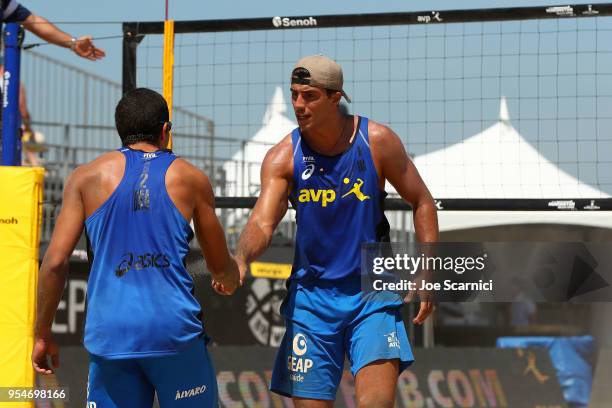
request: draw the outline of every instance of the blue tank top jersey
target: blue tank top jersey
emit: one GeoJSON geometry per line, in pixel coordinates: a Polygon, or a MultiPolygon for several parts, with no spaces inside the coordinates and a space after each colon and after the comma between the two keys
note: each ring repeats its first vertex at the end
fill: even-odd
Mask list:
{"type": "Polygon", "coordinates": [[[331,280],[360,275],[361,263],[361,244],[389,240],[389,225],[384,215],[384,200],[386,193],[378,187],[378,176],[371,156],[368,135],[368,118],[359,117],[358,129],[350,147],[343,153],[332,157],[318,154],[309,148],[298,127],[292,132],[293,154],[293,184],[290,200],[297,213],[297,224],[296,245],[291,280],[299,282],[308,280],[321,279],[331,280]]]}
{"type": "Polygon", "coordinates": [[[184,263],[193,234],[192,228],[172,202],[165,187],[165,173],[177,156],[168,151],[146,152],[124,148],[119,150],[125,156],[125,170],[121,182],[112,194],[85,222],[90,254],[91,271],[89,275],[84,343],[90,354],[112,358],[142,357],[175,354],[203,334],[199,304],[193,294],[194,285],[184,263]]]}

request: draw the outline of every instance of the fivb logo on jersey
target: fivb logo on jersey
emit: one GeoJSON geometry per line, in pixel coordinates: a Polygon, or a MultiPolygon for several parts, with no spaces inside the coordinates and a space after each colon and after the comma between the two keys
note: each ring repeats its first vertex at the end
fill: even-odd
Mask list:
{"type": "Polygon", "coordinates": [[[308,349],[306,336],[302,333],[298,333],[293,337],[292,348],[293,354],[288,356],[288,369],[292,372],[290,375],[290,380],[296,382],[304,382],[304,377],[302,374],[307,374],[308,370],[313,367],[313,360],[302,356],[304,356],[308,349]]]}
{"type": "Polygon", "coordinates": [[[302,161],[305,163],[306,169],[302,172],[301,177],[304,181],[309,179],[313,174],[315,170],[316,165],[314,156],[303,156],[303,157],[302,161]]]}

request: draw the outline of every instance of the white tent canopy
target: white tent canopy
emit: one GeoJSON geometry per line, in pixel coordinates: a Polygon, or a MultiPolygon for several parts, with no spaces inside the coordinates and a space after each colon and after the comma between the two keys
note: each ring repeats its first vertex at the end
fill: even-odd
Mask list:
{"type": "MultiPolygon", "coordinates": [[[[521,199],[534,198],[608,198],[610,195],[575,178],[558,167],[544,156],[519,134],[517,130],[511,125],[505,98],[502,98],[500,105],[500,117],[497,123],[477,134],[449,147],[416,157],[414,161],[418,171],[435,198],[459,198],[464,199],[487,198],[521,199]]],[[[439,211],[440,230],[453,230],[498,225],[533,223],[548,223],[586,225],[612,228],[612,218],[607,213],[569,212],[554,211],[546,212],[522,211],[439,211]]],[[[395,189],[387,182],[387,192],[396,194],[395,189]]],[[[398,227],[392,216],[390,222],[393,227],[398,227]]]]}
{"type": "Polygon", "coordinates": [[[262,119],[262,127],[245,143],[243,148],[236,152],[229,161],[225,163],[223,167],[226,173],[226,181],[228,188],[226,195],[231,196],[247,196],[257,194],[259,190],[261,165],[268,150],[298,125],[286,116],[287,107],[282,88],[277,86],[262,119]]]}

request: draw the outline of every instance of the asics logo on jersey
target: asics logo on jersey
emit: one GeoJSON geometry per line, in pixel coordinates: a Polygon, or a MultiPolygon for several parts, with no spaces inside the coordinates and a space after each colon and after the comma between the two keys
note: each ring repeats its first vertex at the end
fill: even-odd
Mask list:
{"type": "Polygon", "coordinates": [[[314,172],[315,168],[315,164],[311,163],[311,164],[306,165],[306,169],[303,171],[301,176],[302,180],[307,180],[311,177],[314,172]]]}
{"type": "MultiPolygon", "coordinates": [[[[336,191],[329,189],[301,189],[299,192],[298,201],[301,203],[306,203],[311,202],[318,203],[320,202],[322,207],[327,207],[328,204],[334,202],[337,196],[336,191]]],[[[365,195],[361,190],[364,183],[363,179],[357,178],[357,182],[353,183],[352,188],[340,197],[342,198],[346,198],[353,195],[360,201],[364,201],[370,199],[370,196],[365,195]]],[[[351,183],[349,178],[344,178],[343,183],[347,184],[351,183]]],[[[304,177],[303,173],[302,177],[304,177]]]]}
{"type": "Polygon", "coordinates": [[[119,264],[115,270],[115,275],[120,278],[132,269],[139,270],[150,268],[160,269],[161,268],[166,268],[170,266],[170,261],[168,255],[160,253],[152,254],[154,253],[147,253],[139,255],[135,255],[132,253],[126,253],[122,258],[119,264]]]}

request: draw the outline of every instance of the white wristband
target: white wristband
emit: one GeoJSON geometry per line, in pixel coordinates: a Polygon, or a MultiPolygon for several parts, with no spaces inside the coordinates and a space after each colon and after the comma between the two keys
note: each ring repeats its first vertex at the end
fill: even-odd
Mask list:
{"type": "Polygon", "coordinates": [[[77,43],[77,39],[74,37],[72,37],[70,41],[70,48],[72,51],[76,51],[75,50],[77,43]]]}

